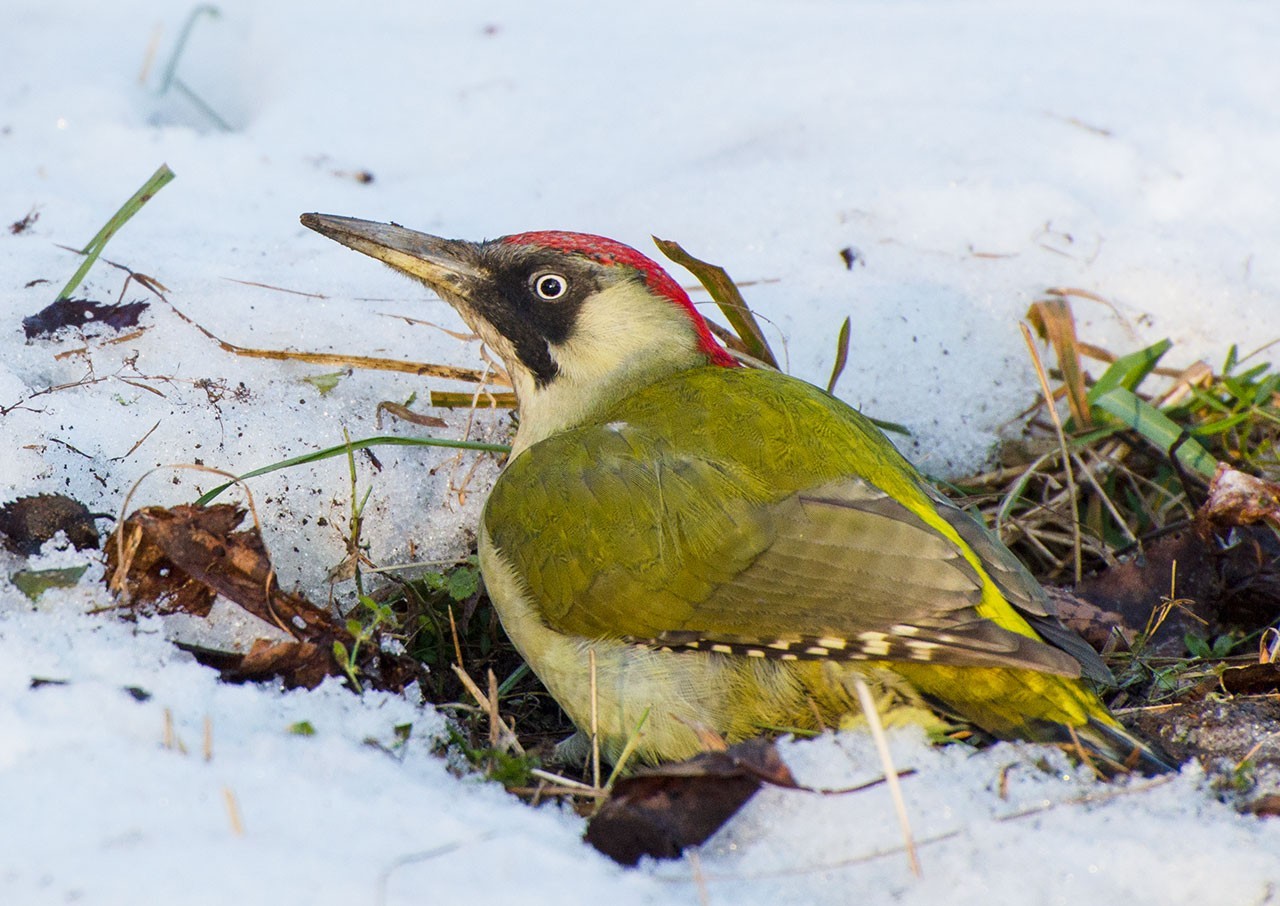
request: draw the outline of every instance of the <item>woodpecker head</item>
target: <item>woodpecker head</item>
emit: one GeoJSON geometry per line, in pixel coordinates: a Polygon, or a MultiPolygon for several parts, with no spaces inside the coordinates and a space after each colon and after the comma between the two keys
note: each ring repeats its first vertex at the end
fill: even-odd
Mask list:
{"type": "Polygon", "coordinates": [[[683,289],[655,262],[628,246],[594,235],[550,231],[522,233],[478,243],[443,239],[394,225],[320,214],[303,214],[301,224],[424,282],[452,307],[502,360],[512,379],[520,405],[521,421],[514,452],[602,413],[615,402],[655,380],[684,369],[710,364],[728,366],[737,364],[713,336],[683,289]]]}

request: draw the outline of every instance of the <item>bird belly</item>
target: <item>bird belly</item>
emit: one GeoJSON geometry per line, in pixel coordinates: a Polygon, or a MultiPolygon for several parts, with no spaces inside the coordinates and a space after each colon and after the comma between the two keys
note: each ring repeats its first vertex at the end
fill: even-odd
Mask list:
{"type": "Polygon", "coordinates": [[[635,736],[635,757],[646,762],[682,759],[714,747],[718,740],[734,743],[770,728],[818,729],[839,724],[839,716],[857,708],[848,690],[825,676],[833,665],[735,657],[708,652],[655,650],[614,639],[589,639],[556,632],[547,625],[509,561],[493,545],[483,526],[479,545],[480,565],[488,591],[510,640],[580,730],[591,733],[594,684],[594,723],[605,759],[614,761],[635,736]]]}

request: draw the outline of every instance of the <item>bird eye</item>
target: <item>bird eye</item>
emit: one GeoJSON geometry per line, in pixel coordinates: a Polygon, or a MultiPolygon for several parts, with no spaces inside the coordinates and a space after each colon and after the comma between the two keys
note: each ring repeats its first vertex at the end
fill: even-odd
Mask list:
{"type": "Polygon", "coordinates": [[[534,278],[534,291],[541,299],[551,301],[561,298],[568,292],[568,279],[561,275],[553,273],[544,273],[534,278]]]}

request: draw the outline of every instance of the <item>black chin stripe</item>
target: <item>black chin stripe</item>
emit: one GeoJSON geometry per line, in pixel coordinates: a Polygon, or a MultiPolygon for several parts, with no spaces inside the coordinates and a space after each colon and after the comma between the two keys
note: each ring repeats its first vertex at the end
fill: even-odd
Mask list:
{"type": "Polygon", "coordinates": [[[559,367],[550,354],[550,349],[546,340],[533,331],[522,331],[520,336],[510,337],[518,357],[522,363],[534,376],[536,386],[542,388],[548,385],[559,373],[559,367]]]}

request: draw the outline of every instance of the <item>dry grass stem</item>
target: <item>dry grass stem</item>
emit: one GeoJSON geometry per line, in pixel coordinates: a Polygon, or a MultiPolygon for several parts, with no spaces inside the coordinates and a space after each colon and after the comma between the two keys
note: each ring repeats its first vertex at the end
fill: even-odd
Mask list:
{"type": "Polygon", "coordinates": [[[487,704],[487,710],[489,717],[489,740],[490,748],[497,750],[501,740],[498,693],[498,685],[494,671],[490,668],[487,672],[488,687],[487,704]]]}
{"type": "Polygon", "coordinates": [[[1052,392],[1049,386],[1047,374],[1034,343],[1030,330],[1025,323],[1020,325],[1022,332],[1045,397],[1047,410],[1057,434],[1072,506],[1072,523],[1075,534],[1074,557],[1074,572],[1076,584],[1081,581],[1083,574],[1083,563],[1080,536],[1080,525],[1078,509],[1078,494],[1071,465],[1068,445],[1060,417],[1052,403],[1052,392]]]}
{"type": "Polygon", "coordinates": [[[479,707],[486,712],[492,725],[498,728],[498,743],[493,748],[515,752],[519,755],[525,755],[525,750],[510,727],[497,711],[495,703],[492,707],[489,697],[462,668],[455,664],[451,666],[455,674],[479,707]]]}
{"type": "Polygon", "coordinates": [[[461,645],[452,603],[447,606],[452,641],[455,655],[455,665],[458,669],[465,670],[465,663],[463,658],[461,645]]]}
{"type": "Polygon", "coordinates": [[[649,716],[651,709],[647,707],[641,717],[634,730],[629,736],[623,749],[616,761],[605,785],[606,790],[611,790],[617,779],[621,776],[639,744],[644,726],[649,716]]]}
{"type": "Polygon", "coordinates": [[[865,715],[879,756],[885,772],[885,779],[893,801],[904,839],[904,848],[912,873],[919,878],[922,874],[921,868],[906,808],[899,781],[899,776],[893,762],[875,701],[865,681],[861,676],[855,675],[854,684],[861,707],[865,715]]]}
{"type": "Polygon", "coordinates": [[[243,821],[237,799],[233,791],[228,787],[223,787],[223,795],[232,831],[235,836],[243,836],[245,832],[243,821]]]}
{"type": "Polygon", "coordinates": [[[686,854],[690,869],[692,879],[696,889],[700,906],[710,906],[710,897],[706,879],[702,867],[699,852],[695,849],[690,849],[686,854]]]}
{"type": "Polygon", "coordinates": [[[1072,453],[1071,458],[1075,462],[1080,473],[1094,490],[1102,504],[1108,511],[1117,526],[1131,543],[1138,541],[1137,537],[1130,529],[1126,520],[1110,497],[1096,479],[1091,469],[1081,457],[1072,453]]]}
{"type": "MultiPolygon", "coordinates": [[[[243,357],[280,361],[297,361],[333,367],[347,367],[396,372],[470,383],[481,383],[485,373],[474,369],[426,363],[416,363],[375,357],[329,353],[314,353],[241,347],[223,340],[184,313],[165,297],[160,296],[177,316],[227,352],[243,357]]],[[[502,384],[505,375],[491,374],[488,379],[502,384]]]]}

